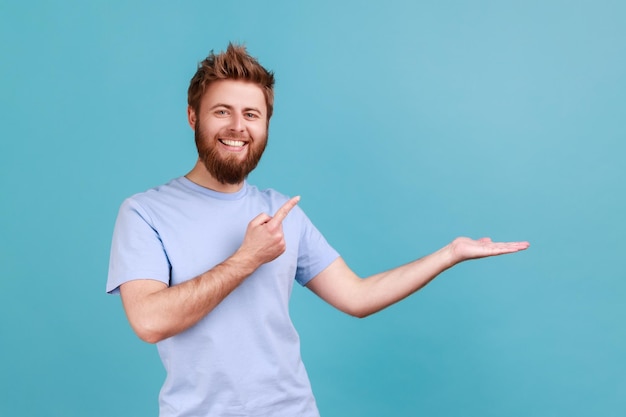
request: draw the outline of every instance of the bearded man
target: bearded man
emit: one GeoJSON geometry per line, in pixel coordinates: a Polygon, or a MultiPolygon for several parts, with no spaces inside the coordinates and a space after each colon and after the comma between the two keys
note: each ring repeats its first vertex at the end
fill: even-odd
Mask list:
{"type": "Polygon", "coordinates": [[[245,180],[257,165],[267,144],[269,122],[272,114],[274,77],[241,47],[230,44],[225,53],[211,54],[200,64],[188,90],[188,123],[194,131],[199,156],[191,172],[164,185],[130,197],[121,205],[114,231],[106,292],[120,294],[129,322],[140,339],[157,345],[167,376],[159,396],[160,417],[204,416],[307,417],[320,416],[300,354],[299,337],[289,317],[288,302],[295,280],[338,309],[359,318],[381,310],[418,290],[446,269],[465,260],[515,252],[529,247],[527,242],[496,243],[487,238],[477,240],[458,238],[437,252],[400,267],[363,279],[355,275],[297,205],[299,197],[289,198],[273,190],[259,190],[245,180]]]}

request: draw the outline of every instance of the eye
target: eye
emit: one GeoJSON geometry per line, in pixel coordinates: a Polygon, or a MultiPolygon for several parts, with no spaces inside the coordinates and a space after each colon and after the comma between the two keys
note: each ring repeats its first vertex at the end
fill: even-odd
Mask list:
{"type": "Polygon", "coordinates": [[[218,109],[213,113],[217,116],[225,116],[229,114],[227,110],[225,109],[218,109]]]}
{"type": "Polygon", "coordinates": [[[260,117],[255,113],[249,112],[248,112],[243,114],[245,115],[244,116],[249,119],[256,119],[260,117]]]}

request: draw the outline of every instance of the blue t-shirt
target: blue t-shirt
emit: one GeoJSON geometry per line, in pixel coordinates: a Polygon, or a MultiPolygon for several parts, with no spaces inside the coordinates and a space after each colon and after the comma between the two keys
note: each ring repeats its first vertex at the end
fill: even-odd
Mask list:
{"type": "MultiPolygon", "coordinates": [[[[264,264],[194,326],[157,344],[167,375],[159,397],[160,417],[205,416],[304,416],[319,416],[306,371],[301,361],[299,337],[289,317],[288,302],[295,279],[303,286],[337,258],[337,254],[297,205],[282,222],[287,250],[274,261],[264,264]]],[[[170,285],[175,285],[198,276],[231,256],[241,244],[249,222],[262,212],[273,215],[289,198],[272,190],[260,190],[246,183],[240,191],[230,194],[211,191],[181,176],[164,185],[130,197],[122,204],[114,230],[107,286],[107,293],[118,293],[120,284],[135,279],[155,279],[170,285]]]]}

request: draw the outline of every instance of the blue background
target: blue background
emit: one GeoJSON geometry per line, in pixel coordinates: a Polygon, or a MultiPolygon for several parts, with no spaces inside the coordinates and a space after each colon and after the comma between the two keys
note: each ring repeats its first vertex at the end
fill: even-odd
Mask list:
{"type": "Polygon", "coordinates": [[[532,247],[524,253],[462,264],[441,276],[418,294],[364,321],[345,316],[300,287],[294,290],[291,313],[302,338],[303,354],[323,416],[623,416],[626,412],[625,251],[626,7],[623,1],[334,1],[296,2],[120,1],[4,1],[0,2],[0,174],[0,262],[0,416],[154,416],[164,373],[154,346],[139,341],[128,327],[119,298],[104,293],[111,233],[119,204],[125,197],[186,173],[196,160],[192,134],[186,123],[186,89],[196,65],[211,49],[222,50],[230,40],[246,43],[250,52],[277,74],[276,105],[267,153],[250,182],[302,197],[301,206],[359,275],[373,274],[432,252],[459,235],[531,241],[532,247]]]}

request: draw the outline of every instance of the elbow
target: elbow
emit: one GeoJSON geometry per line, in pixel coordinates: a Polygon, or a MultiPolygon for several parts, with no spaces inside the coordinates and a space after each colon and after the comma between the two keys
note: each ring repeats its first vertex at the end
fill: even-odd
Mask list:
{"type": "Polygon", "coordinates": [[[381,309],[377,307],[377,304],[372,303],[369,299],[354,295],[347,299],[343,299],[342,302],[337,302],[332,303],[333,306],[343,312],[353,317],[361,319],[369,316],[375,313],[381,309]]]}
{"type": "Polygon", "coordinates": [[[131,326],[137,336],[143,341],[151,344],[155,344],[169,337],[166,335],[150,322],[145,320],[136,320],[131,322],[131,326]]]}
{"type": "Polygon", "coordinates": [[[375,312],[368,308],[364,307],[354,306],[354,307],[343,309],[344,313],[356,318],[361,319],[365,318],[369,316],[375,312]]]}
{"type": "Polygon", "coordinates": [[[372,311],[363,311],[365,312],[360,312],[360,313],[354,316],[355,317],[361,319],[367,318],[368,317],[375,313],[372,311]]]}
{"type": "Polygon", "coordinates": [[[360,319],[366,318],[373,314],[375,312],[369,311],[361,311],[351,314],[354,317],[360,319]]]}
{"type": "Polygon", "coordinates": [[[165,338],[163,336],[162,338],[159,334],[148,332],[141,332],[135,331],[135,332],[139,338],[140,339],[145,342],[151,344],[155,344],[159,342],[165,338]]]}

